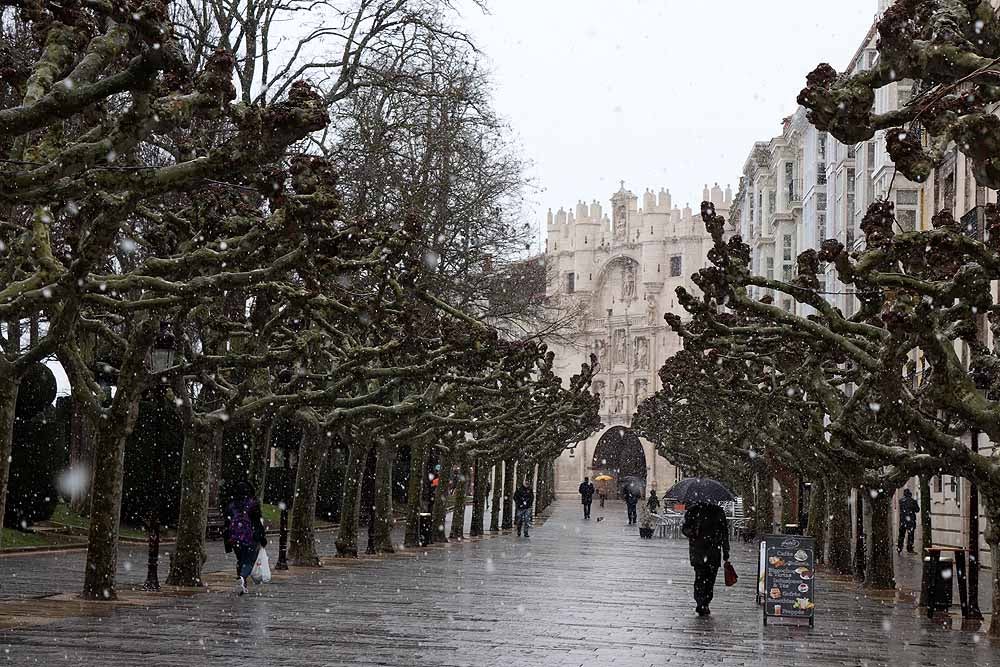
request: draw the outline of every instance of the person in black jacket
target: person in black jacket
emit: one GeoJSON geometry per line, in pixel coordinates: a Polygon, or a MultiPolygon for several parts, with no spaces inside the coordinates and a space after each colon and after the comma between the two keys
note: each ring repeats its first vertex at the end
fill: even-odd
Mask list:
{"type": "Polygon", "coordinates": [[[534,499],[534,495],[526,479],[522,485],[514,494],[515,512],[515,521],[518,536],[521,536],[523,530],[524,537],[529,537],[529,530],[532,520],[532,510],[534,499]]]}
{"type": "Polygon", "coordinates": [[[694,594],[698,616],[706,616],[710,614],[709,606],[713,598],[714,588],[718,570],[723,561],[729,562],[730,551],[728,523],[724,510],[716,504],[703,502],[694,504],[687,509],[682,527],[682,533],[689,538],[689,554],[690,562],[695,571],[694,594]]]}
{"type": "Polygon", "coordinates": [[[628,525],[634,525],[637,521],[637,514],[636,509],[639,498],[638,493],[633,491],[629,486],[626,486],[623,491],[625,503],[627,507],[628,525]]]}
{"type": "Polygon", "coordinates": [[[658,513],[660,506],[660,501],[656,494],[655,489],[651,489],[649,497],[647,501],[649,511],[654,514],[658,513]]]}
{"type": "Polygon", "coordinates": [[[584,519],[590,519],[591,507],[595,490],[595,486],[590,482],[589,477],[585,477],[584,481],[579,485],[579,494],[580,494],[584,512],[584,519]]]}
{"type": "Polygon", "coordinates": [[[900,522],[897,545],[897,552],[902,553],[905,537],[907,553],[914,553],[914,537],[916,522],[916,515],[920,510],[918,502],[912,497],[912,493],[910,489],[904,489],[902,498],[899,503],[900,522]]]}
{"type": "Polygon", "coordinates": [[[237,594],[242,595],[247,593],[246,583],[255,564],[260,548],[266,546],[267,542],[260,506],[251,482],[244,480],[237,483],[225,511],[225,521],[223,534],[225,553],[235,552],[237,559],[237,594]]]}

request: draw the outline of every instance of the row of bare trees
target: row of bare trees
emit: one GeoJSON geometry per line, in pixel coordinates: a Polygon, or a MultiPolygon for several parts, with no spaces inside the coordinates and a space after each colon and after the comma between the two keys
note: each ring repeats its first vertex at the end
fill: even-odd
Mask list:
{"type": "MultiPolygon", "coordinates": [[[[586,364],[567,388],[553,375],[551,353],[521,331],[539,313],[538,288],[544,289],[544,267],[520,260],[531,231],[518,224],[524,171],[492,110],[474,49],[448,22],[448,3],[431,0],[359,0],[351,3],[205,0],[132,2],[0,0],[3,43],[17,46],[0,52],[0,203],[4,211],[0,227],[0,498],[5,491],[14,413],[20,382],[38,362],[58,363],[66,372],[87,445],[90,527],[83,596],[95,599],[114,598],[125,445],[144,393],[157,390],[175,404],[184,434],[177,540],[168,583],[201,585],[207,520],[223,441],[233,433],[251,434],[246,473],[264,489],[275,421],[291,422],[301,431],[291,524],[291,560],[317,565],[314,526],[319,467],[335,441],[349,451],[338,553],[355,556],[359,470],[373,449],[378,459],[373,549],[391,551],[392,463],[400,447],[409,447],[413,463],[407,531],[412,538],[429,452],[475,481],[473,532],[481,532],[488,471],[538,475],[541,488],[551,488],[552,461],[563,448],[597,428],[596,399],[588,393],[593,364],[586,364]],[[166,369],[150,364],[151,351],[168,343],[174,354],[166,369]],[[524,276],[526,299],[509,292],[511,275],[524,276]]],[[[460,536],[465,498],[454,503],[460,536]]],[[[444,523],[443,493],[435,508],[444,523]]]]}
{"type": "MultiPolygon", "coordinates": [[[[929,476],[944,474],[962,477],[974,484],[982,499],[993,562],[993,605],[1000,605],[1000,468],[995,455],[978,451],[965,441],[970,433],[985,433],[993,443],[1000,441],[1000,361],[995,342],[1000,331],[1000,310],[995,287],[1000,278],[1000,210],[986,205],[984,229],[963,229],[946,210],[934,216],[931,230],[900,231],[891,202],[875,201],[862,220],[863,244],[848,248],[834,238],[799,255],[797,277],[787,282],[753,274],[749,248],[739,237],[725,238],[725,222],[708,202],[702,205],[702,216],[714,242],[707,267],[694,276],[700,295],[677,291],[690,320],[668,315],[668,324],[684,338],[685,351],[662,369],[664,388],[639,408],[639,427],[690,470],[726,477],[758,500],[757,515],[770,527],[772,476],[778,478],[787,498],[800,477],[812,481],[809,532],[828,544],[828,564],[842,572],[852,571],[849,493],[872,507],[867,559],[854,555],[868,586],[894,586],[890,516],[893,493],[914,476],[921,480],[926,502],[929,476]],[[829,301],[824,286],[827,266],[858,300],[857,312],[846,314],[829,301]],[[798,304],[794,312],[776,306],[774,296],[798,304]],[[719,411],[720,398],[733,410],[719,411]]],[[[873,68],[850,77],[825,64],[814,70],[799,98],[816,127],[851,145],[883,131],[896,168],[913,181],[924,182],[955,148],[966,156],[980,185],[997,186],[998,135],[996,75],[1000,61],[1000,24],[991,3],[938,0],[898,0],[879,22],[879,59],[873,68]],[[899,111],[873,113],[875,95],[894,82],[909,79],[919,93],[899,111]]],[[[989,634],[1000,635],[1000,619],[994,614],[989,634]]]]}

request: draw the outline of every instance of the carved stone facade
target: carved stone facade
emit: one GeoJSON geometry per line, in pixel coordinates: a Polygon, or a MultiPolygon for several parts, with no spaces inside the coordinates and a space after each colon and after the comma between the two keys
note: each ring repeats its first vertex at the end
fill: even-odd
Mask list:
{"type": "MultiPolygon", "coordinates": [[[[557,371],[565,380],[578,372],[590,353],[597,355],[600,371],[591,390],[601,395],[602,421],[606,427],[628,426],[637,404],[661,387],[657,372],[666,358],[680,350],[681,343],[662,318],[667,311],[681,313],[675,291],[678,286],[697,292],[689,276],[705,265],[710,242],[699,215],[687,206],[683,209],[673,207],[669,191],[646,191],[641,199],[623,187],[611,197],[612,220],[605,216],[600,202],[579,203],[573,211],[549,212],[547,221],[546,264],[549,275],[548,297],[568,306],[582,307],[586,313],[567,345],[562,339],[548,342],[556,357],[557,371]]],[[[562,455],[557,470],[558,488],[564,492],[573,492],[583,476],[591,475],[591,459],[601,432],[562,455]]],[[[665,459],[655,454],[650,443],[642,442],[647,462],[647,481],[664,489],[673,482],[676,471],[665,459]]],[[[727,215],[732,195],[717,186],[704,189],[703,198],[714,202],[721,215],[727,215]]]]}

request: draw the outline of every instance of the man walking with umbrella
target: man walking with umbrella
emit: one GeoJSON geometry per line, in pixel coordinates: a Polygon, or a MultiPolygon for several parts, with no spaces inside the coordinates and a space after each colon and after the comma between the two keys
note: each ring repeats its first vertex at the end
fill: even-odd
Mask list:
{"type": "Polygon", "coordinates": [[[732,500],[733,496],[723,485],[713,480],[694,478],[679,482],[669,493],[687,506],[684,522],[681,531],[689,540],[689,559],[695,572],[694,595],[698,616],[710,616],[710,604],[714,595],[714,587],[718,571],[723,562],[729,562],[730,550],[728,522],[724,511],[717,503],[732,500]]]}

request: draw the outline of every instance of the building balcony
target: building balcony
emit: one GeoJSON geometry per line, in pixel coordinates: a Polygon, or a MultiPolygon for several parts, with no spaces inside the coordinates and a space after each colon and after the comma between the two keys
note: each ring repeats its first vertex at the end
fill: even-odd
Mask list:
{"type": "Polygon", "coordinates": [[[788,208],[801,207],[803,198],[803,184],[801,179],[795,179],[785,185],[785,197],[788,208]]]}

